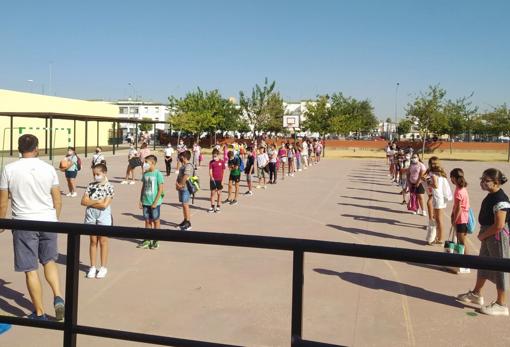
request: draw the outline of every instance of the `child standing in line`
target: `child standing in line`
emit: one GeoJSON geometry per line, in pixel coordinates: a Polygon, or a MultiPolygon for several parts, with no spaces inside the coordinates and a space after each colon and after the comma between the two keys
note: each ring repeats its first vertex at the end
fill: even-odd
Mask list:
{"type": "Polygon", "coordinates": [[[251,195],[253,194],[252,189],[252,176],[254,172],[255,166],[255,158],[253,154],[253,149],[251,146],[247,147],[247,155],[248,155],[245,167],[245,171],[246,179],[248,187],[248,191],[244,194],[247,195],[251,195]]]}
{"type": "Polygon", "coordinates": [[[308,168],[308,144],[306,138],[302,140],[301,147],[301,151],[302,165],[305,170],[308,168]]]}
{"type": "Polygon", "coordinates": [[[288,143],[286,145],[288,161],[288,172],[287,176],[294,176],[295,167],[294,162],[294,150],[292,146],[292,144],[288,143]]]}
{"type": "Polygon", "coordinates": [[[239,188],[239,184],[241,175],[240,164],[240,158],[234,155],[234,151],[230,150],[228,153],[228,159],[229,157],[228,166],[230,170],[228,188],[228,197],[225,202],[231,205],[235,205],[238,203],[237,200],[239,188]],[[230,198],[233,193],[233,199],[230,198]]]}
{"type": "MultiPolygon", "coordinates": [[[[84,224],[88,224],[112,226],[112,221],[111,204],[114,194],[114,189],[107,177],[107,168],[105,164],[100,163],[93,166],[94,182],[89,184],[81,200],[81,205],[86,207],[84,224]]],[[[101,279],[105,277],[107,273],[108,245],[108,237],[104,236],[90,236],[90,241],[89,252],[91,265],[87,274],[87,278],[96,278],[101,279]],[[98,272],[96,265],[97,251],[98,245],[100,248],[100,261],[101,265],[98,272]]]]}
{"type": "Polygon", "coordinates": [[[170,142],[169,142],[164,150],[165,158],[166,176],[170,176],[171,172],[171,169],[174,151],[170,142]]]}
{"type": "Polygon", "coordinates": [[[269,163],[269,159],[264,147],[259,147],[257,158],[257,164],[258,180],[258,184],[255,188],[261,188],[266,189],[266,184],[265,173],[266,167],[269,163]],[[261,185],[262,180],[263,181],[263,185],[261,187],[261,185]]]}
{"type": "Polygon", "coordinates": [[[178,155],[179,162],[183,165],[179,168],[179,173],[176,182],[176,189],[179,194],[179,201],[182,205],[183,213],[184,220],[178,226],[181,230],[186,231],[191,230],[191,224],[190,219],[191,217],[189,204],[191,197],[191,191],[189,190],[188,183],[189,178],[193,176],[193,166],[190,162],[191,158],[191,153],[188,149],[178,155]]]}
{"type": "Polygon", "coordinates": [[[454,199],[454,204],[452,209],[451,220],[452,226],[455,226],[458,243],[464,245],[464,254],[467,254],[467,245],[466,241],[467,235],[467,226],[469,218],[469,211],[470,205],[469,196],[466,188],[467,184],[463,170],[459,168],[455,168],[450,173],[450,179],[455,186],[454,199]]]}
{"type": "Polygon", "coordinates": [[[431,205],[433,213],[433,220],[435,224],[437,232],[436,240],[429,244],[434,244],[443,245],[442,235],[443,237],[443,220],[444,210],[446,207],[446,201],[451,199],[451,191],[448,182],[446,178],[447,176],[440,163],[439,158],[434,156],[429,159],[429,168],[426,173],[427,179],[427,184],[429,188],[431,200],[431,205]]]}
{"type": "Polygon", "coordinates": [[[269,147],[268,155],[269,159],[269,184],[276,184],[277,182],[277,161],[278,157],[276,147],[274,144],[269,147]]]}
{"type": "Polygon", "coordinates": [[[284,180],[285,174],[285,165],[287,162],[287,150],[285,145],[286,144],[282,142],[281,146],[278,152],[278,156],[280,160],[280,164],[282,169],[282,178],[280,179],[284,180]]]}
{"type": "Polygon", "coordinates": [[[223,184],[222,186],[225,165],[224,161],[220,159],[218,150],[214,149],[212,153],[213,157],[209,164],[210,187],[211,195],[210,199],[211,207],[208,211],[210,213],[214,212],[216,213],[220,212],[221,204],[221,193],[223,188],[223,184]],[[215,196],[216,198],[216,206],[215,203],[215,196]]]}
{"type": "MultiPolygon", "coordinates": [[[[157,157],[153,155],[147,155],[143,167],[144,173],[142,177],[142,183],[143,183],[140,195],[139,208],[143,210],[143,214],[145,222],[145,228],[160,229],[160,208],[163,197],[163,189],[164,179],[162,174],[156,167],[157,157]]],[[[145,249],[156,249],[160,246],[158,241],[145,240],[137,247],[145,249]]]]}

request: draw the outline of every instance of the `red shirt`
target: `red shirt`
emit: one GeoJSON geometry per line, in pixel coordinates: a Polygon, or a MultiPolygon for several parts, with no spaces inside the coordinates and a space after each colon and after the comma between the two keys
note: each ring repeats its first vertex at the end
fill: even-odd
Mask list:
{"type": "Polygon", "coordinates": [[[212,176],[215,181],[222,181],[225,168],[225,164],[224,160],[214,160],[214,159],[210,161],[209,165],[209,169],[212,170],[212,176]]]}

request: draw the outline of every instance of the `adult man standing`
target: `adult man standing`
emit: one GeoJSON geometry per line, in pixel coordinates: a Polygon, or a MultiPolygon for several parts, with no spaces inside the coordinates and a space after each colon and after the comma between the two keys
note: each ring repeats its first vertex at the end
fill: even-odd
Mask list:
{"type": "MultiPolygon", "coordinates": [[[[0,218],[6,218],[9,193],[11,197],[12,219],[56,222],[61,211],[61,196],[57,174],[54,168],[38,158],[38,138],[27,133],[18,139],[18,149],[22,156],[21,159],[5,166],[0,179],[0,218]]],[[[25,273],[27,287],[35,310],[28,318],[47,320],[43,307],[41,282],[38,275],[38,261],[43,265],[45,278],[53,291],[55,314],[57,320],[62,320],[64,315],[64,301],[60,290],[58,270],[55,262],[58,258],[57,243],[57,234],[44,232],[13,230],[14,259],[15,271],[25,273]]]]}

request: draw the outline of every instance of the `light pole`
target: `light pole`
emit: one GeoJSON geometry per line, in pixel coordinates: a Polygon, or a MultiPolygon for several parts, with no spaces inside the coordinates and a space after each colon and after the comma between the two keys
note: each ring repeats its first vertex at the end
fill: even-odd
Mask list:
{"type": "Polygon", "coordinates": [[[398,94],[399,84],[400,86],[399,82],[396,83],[395,96],[395,123],[397,123],[397,115],[398,117],[397,113],[398,99],[398,94]]]}
{"type": "Polygon", "coordinates": [[[29,85],[30,87],[29,86],[30,93],[33,93],[33,85],[34,81],[33,79],[29,79],[25,82],[29,83],[29,85]]]}
{"type": "Polygon", "coordinates": [[[131,86],[131,87],[133,91],[133,100],[136,100],[136,90],[134,84],[135,83],[129,82],[128,85],[131,86]]]}

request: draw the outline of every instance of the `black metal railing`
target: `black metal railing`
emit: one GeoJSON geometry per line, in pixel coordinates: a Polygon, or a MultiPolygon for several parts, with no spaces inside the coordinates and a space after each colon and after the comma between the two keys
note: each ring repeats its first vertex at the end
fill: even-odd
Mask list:
{"type": "Polygon", "coordinates": [[[65,298],[66,302],[64,322],[40,321],[0,315],[0,322],[31,327],[64,331],[63,347],[75,347],[77,334],[170,346],[198,346],[211,347],[232,345],[131,332],[79,325],[77,324],[78,310],[79,261],[80,255],[80,235],[90,235],[142,239],[213,245],[256,248],[289,251],[293,252],[292,302],[291,319],[291,347],[308,346],[337,346],[319,342],[304,340],[302,318],[303,311],[304,253],[315,253],[419,263],[444,266],[456,266],[475,269],[483,269],[510,272],[510,259],[504,259],[453,254],[388,247],[288,238],[204,232],[185,232],[173,230],[159,230],[114,226],[102,226],[68,223],[41,222],[0,219],[0,229],[8,229],[53,232],[67,235],[66,286],[65,298]]]}

